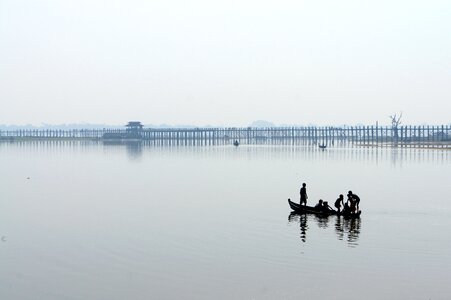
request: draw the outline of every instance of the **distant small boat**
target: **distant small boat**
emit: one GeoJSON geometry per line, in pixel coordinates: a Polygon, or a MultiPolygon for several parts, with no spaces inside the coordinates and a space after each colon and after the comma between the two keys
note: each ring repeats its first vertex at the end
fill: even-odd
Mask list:
{"type": "Polygon", "coordinates": [[[233,144],[235,146],[239,146],[239,144],[238,140],[235,140],[233,144]]]}
{"type": "Polygon", "coordinates": [[[352,218],[359,218],[362,211],[358,211],[357,213],[348,213],[344,214],[343,211],[339,213],[337,211],[333,210],[326,211],[317,209],[317,208],[309,206],[304,206],[293,202],[289,199],[288,198],[288,202],[290,206],[293,211],[300,214],[311,213],[323,216],[336,215],[352,218]]]}
{"type": "Polygon", "coordinates": [[[323,144],[322,144],[318,146],[320,147],[319,148],[323,149],[327,148],[327,145],[323,144]]]}

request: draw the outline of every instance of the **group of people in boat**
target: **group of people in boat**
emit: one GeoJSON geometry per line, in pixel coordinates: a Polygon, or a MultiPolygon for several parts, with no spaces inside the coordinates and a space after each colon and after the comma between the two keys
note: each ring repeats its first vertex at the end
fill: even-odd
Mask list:
{"type": "MultiPolygon", "coordinates": [[[[359,210],[360,197],[352,192],[353,191],[348,191],[346,203],[344,201],[344,197],[341,193],[336,201],[335,200],[334,206],[339,214],[341,212],[346,214],[346,213],[350,214],[357,213],[359,210]],[[343,210],[341,209],[343,205],[343,210]]],[[[327,212],[328,211],[334,210],[328,203],[328,201],[323,201],[321,198],[314,207],[316,209],[327,212]]],[[[303,183],[300,192],[300,205],[307,205],[307,200],[308,198],[306,188],[306,183],[303,183]]]]}

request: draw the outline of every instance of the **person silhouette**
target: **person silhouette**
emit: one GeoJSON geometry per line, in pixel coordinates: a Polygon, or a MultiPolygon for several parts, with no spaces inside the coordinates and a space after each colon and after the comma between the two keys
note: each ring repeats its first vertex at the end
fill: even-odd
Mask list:
{"type": "Polygon", "coordinates": [[[315,206],[315,208],[319,210],[322,210],[324,206],[323,205],[323,200],[321,199],[320,198],[318,202],[315,206]]]}
{"type": "Polygon", "coordinates": [[[357,213],[359,210],[360,197],[359,196],[355,194],[350,190],[349,192],[348,190],[348,198],[351,199],[351,202],[355,202],[354,203],[357,213]]]}
{"type": "Polygon", "coordinates": [[[304,183],[303,182],[302,187],[300,190],[300,205],[303,205],[303,203],[306,207],[308,196],[307,197],[306,187],[306,183],[304,183]]]}
{"type": "Polygon", "coordinates": [[[335,201],[334,205],[337,209],[338,213],[340,213],[341,209],[341,205],[345,206],[344,205],[344,199],[343,201],[344,197],[343,194],[340,194],[338,199],[335,201]]]}

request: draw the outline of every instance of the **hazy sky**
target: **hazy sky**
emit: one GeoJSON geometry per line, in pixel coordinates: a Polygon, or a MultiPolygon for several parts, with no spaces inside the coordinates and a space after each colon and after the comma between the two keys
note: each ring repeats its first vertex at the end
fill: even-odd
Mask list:
{"type": "Polygon", "coordinates": [[[123,0],[0,0],[0,124],[25,124],[85,122],[119,124],[134,120],[155,124],[232,125],[241,127],[261,118],[279,124],[325,124],[389,123],[388,114],[402,111],[405,124],[425,123],[438,124],[451,122],[451,0],[408,1],[322,0],[271,1],[229,0],[225,1],[123,0]]]}

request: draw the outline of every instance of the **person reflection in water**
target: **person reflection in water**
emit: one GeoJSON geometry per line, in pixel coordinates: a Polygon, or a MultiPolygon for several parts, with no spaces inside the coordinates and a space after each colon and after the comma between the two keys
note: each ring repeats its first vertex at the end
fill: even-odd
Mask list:
{"type": "Polygon", "coordinates": [[[301,239],[305,244],[306,240],[306,234],[308,226],[307,223],[307,215],[305,214],[300,216],[299,220],[300,222],[301,236],[300,234],[301,239]]]}
{"type": "MultiPolygon", "coordinates": [[[[335,218],[334,230],[336,234],[338,239],[347,242],[349,247],[354,247],[358,246],[358,242],[361,231],[361,222],[360,218],[349,218],[337,216],[335,218]]],[[[326,230],[329,228],[330,222],[333,218],[316,214],[311,215],[307,214],[299,214],[292,211],[288,217],[289,222],[300,222],[300,238],[303,243],[307,243],[307,231],[311,228],[308,223],[312,224],[316,222],[318,228],[326,230]]],[[[345,206],[350,206],[345,203],[345,206]]],[[[324,200],[322,204],[324,204],[324,200]]]]}
{"type": "Polygon", "coordinates": [[[299,221],[300,225],[300,237],[303,243],[304,242],[305,244],[306,240],[306,235],[308,227],[308,215],[306,214],[300,214],[300,215],[294,212],[291,212],[288,218],[289,222],[292,222],[299,221]]]}
{"type": "Polygon", "coordinates": [[[340,194],[338,199],[335,201],[334,205],[338,212],[339,214],[341,210],[341,205],[345,206],[344,205],[344,199],[343,201],[344,197],[343,194],[340,194]]]}
{"type": "Polygon", "coordinates": [[[338,240],[347,240],[348,246],[353,247],[357,247],[361,229],[361,218],[353,218],[349,219],[338,216],[336,219],[335,229],[337,236],[338,240]]]}
{"type": "Polygon", "coordinates": [[[302,187],[300,190],[300,205],[303,205],[303,203],[306,207],[308,196],[307,197],[306,187],[306,183],[304,183],[303,182],[302,187]]]}

